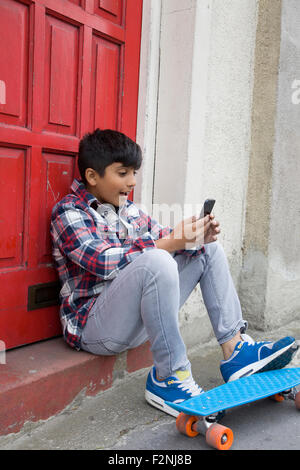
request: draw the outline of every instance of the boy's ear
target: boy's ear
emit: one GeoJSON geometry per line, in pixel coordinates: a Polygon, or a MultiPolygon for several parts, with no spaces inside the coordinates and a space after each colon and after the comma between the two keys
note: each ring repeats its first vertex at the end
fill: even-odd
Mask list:
{"type": "Polygon", "coordinates": [[[97,183],[97,177],[98,173],[93,169],[91,168],[87,168],[85,171],[85,176],[86,180],[90,186],[95,186],[97,183]]]}

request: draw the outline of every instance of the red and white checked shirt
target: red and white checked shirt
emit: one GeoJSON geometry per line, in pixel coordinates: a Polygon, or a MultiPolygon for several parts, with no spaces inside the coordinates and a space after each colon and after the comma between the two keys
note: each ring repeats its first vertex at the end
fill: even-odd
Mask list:
{"type": "MultiPolygon", "coordinates": [[[[57,268],[61,284],[60,298],[61,302],[60,315],[65,339],[70,346],[80,350],[80,338],[91,308],[97,297],[101,292],[106,281],[114,279],[118,273],[138,256],[148,250],[156,248],[155,240],[165,237],[173,230],[169,227],[163,227],[141,210],[130,200],[120,207],[118,213],[111,204],[101,204],[91,193],[87,192],[83,182],[75,179],[72,184],[71,189],[72,193],[66,196],[53,207],[51,221],[51,234],[53,245],[53,255],[57,268]]],[[[196,250],[181,250],[180,253],[185,253],[190,256],[195,256],[205,251],[203,246],[196,250]]]]}

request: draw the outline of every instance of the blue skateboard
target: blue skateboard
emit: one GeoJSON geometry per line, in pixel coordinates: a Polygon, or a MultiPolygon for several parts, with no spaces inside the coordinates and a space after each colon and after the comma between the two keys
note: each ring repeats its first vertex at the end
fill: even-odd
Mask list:
{"type": "Polygon", "coordinates": [[[171,403],[166,401],[166,404],[180,412],[176,420],[177,429],[183,434],[193,437],[200,433],[206,435],[206,442],[211,446],[220,450],[229,450],[233,442],[233,433],[231,429],[218,423],[225,414],[225,410],[256,401],[267,397],[271,397],[276,401],[282,401],[286,399],[294,399],[296,406],[300,411],[300,392],[296,387],[300,385],[300,368],[286,368],[282,369],[259,373],[224,384],[183,402],[178,404],[171,403]]]}

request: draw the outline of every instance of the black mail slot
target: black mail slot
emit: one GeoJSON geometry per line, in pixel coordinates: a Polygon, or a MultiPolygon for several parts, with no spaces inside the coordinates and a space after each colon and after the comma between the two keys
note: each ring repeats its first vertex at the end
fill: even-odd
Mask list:
{"type": "Polygon", "coordinates": [[[28,287],[28,305],[27,310],[29,311],[37,309],[49,307],[50,306],[59,305],[59,299],[60,285],[59,281],[50,282],[46,283],[33,285],[28,287]]]}

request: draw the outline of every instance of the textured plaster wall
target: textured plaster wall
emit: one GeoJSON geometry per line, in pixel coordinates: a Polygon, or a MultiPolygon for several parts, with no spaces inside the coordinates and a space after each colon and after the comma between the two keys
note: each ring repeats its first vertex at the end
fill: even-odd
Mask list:
{"type": "MultiPolygon", "coordinates": [[[[228,257],[233,277],[237,286],[242,257],[242,247],[250,146],[253,67],[257,14],[256,1],[250,0],[239,0],[162,0],[159,82],[154,187],[154,204],[180,204],[188,216],[193,209],[198,210],[205,198],[212,197],[216,199],[215,216],[221,223],[222,233],[220,238],[228,257]]],[[[196,289],[180,312],[182,331],[188,345],[192,345],[210,338],[212,332],[200,291],[196,289]]]]}
{"type": "Polygon", "coordinates": [[[299,236],[300,216],[299,206],[300,202],[300,156],[299,131],[300,105],[294,104],[292,98],[294,81],[299,77],[300,63],[300,3],[296,0],[261,0],[259,4],[255,60],[251,149],[244,244],[244,259],[240,281],[240,297],[251,324],[256,328],[264,330],[273,329],[299,317],[300,311],[300,240],[299,236]]]}
{"type": "Polygon", "coordinates": [[[298,0],[283,0],[282,5],[281,32],[281,43],[278,88],[278,101],[275,127],[276,135],[274,149],[273,171],[272,178],[272,198],[270,210],[271,217],[270,230],[268,282],[267,297],[266,321],[272,328],[300,317],[300,166],[300,134],[299,130],[300,118],[300,100],[293,99],[293,84],[295,80],[300,80],[300,5],[298,0]]]}
{"type": "MultiPolygon", "coordinates": [[[[300,81],[300,2],[295,0],[144,0],[144,13],[138,129],[138,139],[143,148],[145,159],[136,193],[137,201],[151,208],[151,202],[157,205],[180,206],[183,211],[175,213],[174,224],[181,215],[188,215],[201,205],[206,197],[216,198],[215,215],[221,223],[222,232],[220,238],[228,258],[233,278],[239,293],[244,315],[252,327],[263,330],[279,326],[299,317],[300,307],[299,291],[300,283],[300,238],[298,233],[300,225],[300,166],[298,129],[300,108],[300,86],[296,95],[295,81],[300,81]],[[299,103],[292,102],[293,92],[299,103]]],[[[210,339],[213,335],[199,288],[196,288],[180,313],[181,328],[188,347],[210,339]]]]}
{"type": "Polygon", "coordinates": [[[244,257],[240,280],[240,296],[245,311],[251,324],[258,328],[265,329],[265,312],[266,304],[271,213],[270,208],[272,192],[273,155],[275,136],[275,127],[277,100],[278,72],[280,48],[281,14],[281,0],[263,0],[258,3],[258,16],[256,38],[253,96],[251,136],[251,147],[246,208],[246,218],[244,242],[244,257]]]}

